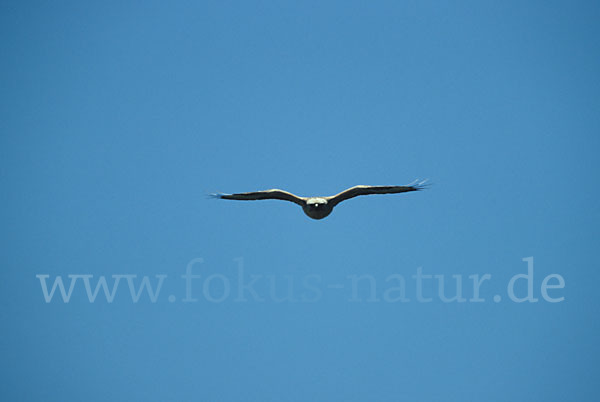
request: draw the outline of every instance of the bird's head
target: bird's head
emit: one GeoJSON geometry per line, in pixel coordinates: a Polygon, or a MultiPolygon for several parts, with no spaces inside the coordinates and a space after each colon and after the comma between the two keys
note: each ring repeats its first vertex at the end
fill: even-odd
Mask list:
{"type": "Polygon", "coordinates": [[[327,200],[323,198],[322,198],[314,197],[316,198],[311,198],[307,200],[307,206],[311,208],[317,209],[327,204],[327,200]]]}

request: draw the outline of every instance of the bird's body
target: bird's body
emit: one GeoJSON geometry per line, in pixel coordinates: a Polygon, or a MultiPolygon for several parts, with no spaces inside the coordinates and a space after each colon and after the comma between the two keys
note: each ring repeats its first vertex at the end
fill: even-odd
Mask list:
{"type": "Polygon", "coordinates": [[[306,215],[313,219],[322,219],[328,216],[336,205],[343,201],[360,195],[400,193],[420,190],[424,188],[424,181],[405,186],[365,186],[361,185],[352,187],[334,196],[322,197],[299,197],[291,193],[277,189],[245,193],[227,194],[212,194],[216,198],[232,200],[254,200],[275,199],[293,202],[301,206],[306,215]]]}
{"type": "Polygon", "coordinates": [[[322,219],[328,216],[332,212],[333,208],[332,204],[328,203],[327,199],[318,197],[307,198],[305,205],[303,206],[303,210],[308,217],[315,219],[322,219]]]}

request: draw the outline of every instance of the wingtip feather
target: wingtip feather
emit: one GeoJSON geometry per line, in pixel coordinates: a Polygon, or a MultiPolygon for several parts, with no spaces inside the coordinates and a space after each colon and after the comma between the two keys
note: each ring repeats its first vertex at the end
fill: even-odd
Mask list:
{"type": "Polygon", "coordinates": [[[414,181],[408,186],[411,186],[415,188],[417,190],[422,190],[428,188],[431,184],[429,181],[429,179],[426,179],[422,180],[418,179],[414,181]]]}

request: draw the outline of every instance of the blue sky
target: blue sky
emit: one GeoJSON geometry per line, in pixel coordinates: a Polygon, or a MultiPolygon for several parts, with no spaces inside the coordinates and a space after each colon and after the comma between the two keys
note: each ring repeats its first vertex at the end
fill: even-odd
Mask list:
{"type": "MultiPolygon", "coordinates": [[[[484,400],[553,401],[594,399],[598,374],[598,226],[599,133],[600,7],[595,2],[331,2],[3,2],[0,6],[0,140],[1,296],[3,329],[0,395],[3,400],[286,401],[345,401],[484,400]],[[282,188],[300,195],[330,195],[356,184],[403,184],[425,177],[433,183],[426,192],[364,197],[342,203],[325,221],[309,220],[296,205],[279,201],[233,202],[207,199],[207,193],[282,188]],[[102,275],[112,284],[112,275],[134,275],[137,286],[146,275],[153,286],[165,275],[155,303],[143,292],[134,304],[123,276],[112,304],[101,295],[91,304],[79,278],[67,303],[56,295],[46,304],[38,275],[47,275],[49,287],[57,276],[88,275],[93,285],[102,275]],[[443,275],[448,296],[453,293],[453,275],[460,275],[465,298],[473,297],[470,275],[491,276],[480,288],[485,302],[442,302],[435,278],[427,281],[422,290],[433,301],[418,303],[412,277],[420,266],[425,275],[443,275]],[[506,289],[512,276],[527,273],[526,257],[534,257],[533,302],[511,302],[506,289]],[[566,286],[548,292],[565,300],[554,304],[541,298],[541,281],[550,274],[560,274],[566,286]],[[392,275],[405,277],[407,303],[384,299],[392,275]],[[204,260],[192,265],[194,302],[184,302],[186,266],[198,257],[204,260]],[[258,301],[246,287],[240,300],[238,281],[247,284],[253,277],[258,301]],[[352,277],[371,277],[353,289],[352,277]],[[278,303],[273,291],[293,298],[278,303]]],[[[514,292],[521,297],[528,291],[521,279],[514,292]]]]}

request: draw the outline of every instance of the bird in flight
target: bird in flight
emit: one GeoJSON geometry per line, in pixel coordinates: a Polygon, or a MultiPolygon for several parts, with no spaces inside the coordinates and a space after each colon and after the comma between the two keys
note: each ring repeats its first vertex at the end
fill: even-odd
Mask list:
{"type": "Polygon", "coordinates": [[[289,192],[277,189],[243,193],[227,194],[218,193],[210,195],[215,198],[230,200],[262,200],[271,199],[289,201],[301,206],[305,214],[311,218],[319,220],[328,216],[336,205],[343,201],[362,195],[379,194],[391,194],[415,191],[421,190],[425,188],[425,181],[420,181],[404,186],[374,186],[358,185],[347,189],[335,195],[326,197],[299,197],[289,192]]]}

